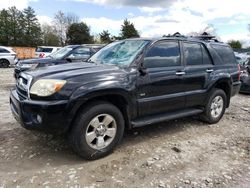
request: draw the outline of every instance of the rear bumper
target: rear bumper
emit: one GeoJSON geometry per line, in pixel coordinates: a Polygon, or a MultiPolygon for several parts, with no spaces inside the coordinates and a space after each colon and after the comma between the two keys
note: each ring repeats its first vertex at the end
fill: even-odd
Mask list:
{"type": "Polygon", "coordinates": [[[248,83],[242,83],[240,90],[240,93],[249,93],[250,95],[250,83],[246,84],[248,83]]]}
{"type": "Polygon", "coordinates": [[[34,101],[20,98],[15,89],[11,91],[10,100],[10,105],[12,113],[15,118],[24,128],[29,129],[39,130],[55,134],[61,134],[67,131],[69,127],[70,123],[67,117],[67,110],[68,100],[52,101],[34,101]]]}

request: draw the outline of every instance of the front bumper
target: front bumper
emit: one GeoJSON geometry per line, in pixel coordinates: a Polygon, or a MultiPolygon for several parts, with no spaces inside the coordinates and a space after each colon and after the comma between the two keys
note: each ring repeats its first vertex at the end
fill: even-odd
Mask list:
{"type": "Polygon", "coordinates": [[[15,118],[24,128],[29,129],[40,130],[51,133],[56,134],[61,134],[67,131],[70,125],[70,123],[67,112],[68,100],[46,101],[34,101],[22,98],[17,93],[15,89],[12,89],[10,97],[10,105],[12,113],[15,118]]]}

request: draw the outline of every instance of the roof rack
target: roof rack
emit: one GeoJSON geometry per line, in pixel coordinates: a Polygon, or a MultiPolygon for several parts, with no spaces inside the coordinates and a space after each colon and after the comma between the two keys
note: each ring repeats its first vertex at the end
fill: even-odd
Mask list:
{"type": "Polygon", "coordinates": [[[195,38],[201,40],[207,41],[220,42],[216,37],[216,36],[211,35],[206,32],[202,33],[201,35],[193,36],[190,37],[195,38]]]}
{"type": "MultiPolygon", "coordinates": [[[[216,37],[216,36],[211,35],[206,32],[205,32],[200,35],[194,36],[190,36],[190,38],[201,40],[211,42],[220,42],[216,37]]],[[[177,37],[184,38],[188,38],[188,36],[183,35],[178,32],[174,33],[173,35],[167,34],[169,35],[163,35],[163,37],[177,37]]]]}

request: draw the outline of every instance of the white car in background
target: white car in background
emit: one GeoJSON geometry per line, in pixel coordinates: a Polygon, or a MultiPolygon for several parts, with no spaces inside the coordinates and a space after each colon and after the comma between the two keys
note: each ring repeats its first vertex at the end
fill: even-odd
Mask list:
{"type": "Polygon", "coordinates": [[[61,48],[62,47],[47,46],[39,46],[36,48],[35,57],[36,58],[43,58],[48,56],[52,53],[55,52],[61,48]]]}
{"type": "Polygon", "coordinates": [[[12,49],[13,48],[9,47],[0,46],[0,68],[7,68],[11,66],[13,66],[18,62],[17,55],[12,49]]]}

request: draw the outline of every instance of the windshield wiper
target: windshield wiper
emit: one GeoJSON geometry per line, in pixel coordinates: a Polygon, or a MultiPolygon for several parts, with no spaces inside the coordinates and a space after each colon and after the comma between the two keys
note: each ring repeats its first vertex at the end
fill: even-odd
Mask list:
{"type": "Polygon", "coordinates": [[[46,56],[52,59],[54,58],[50,55],[46,56]]]}

